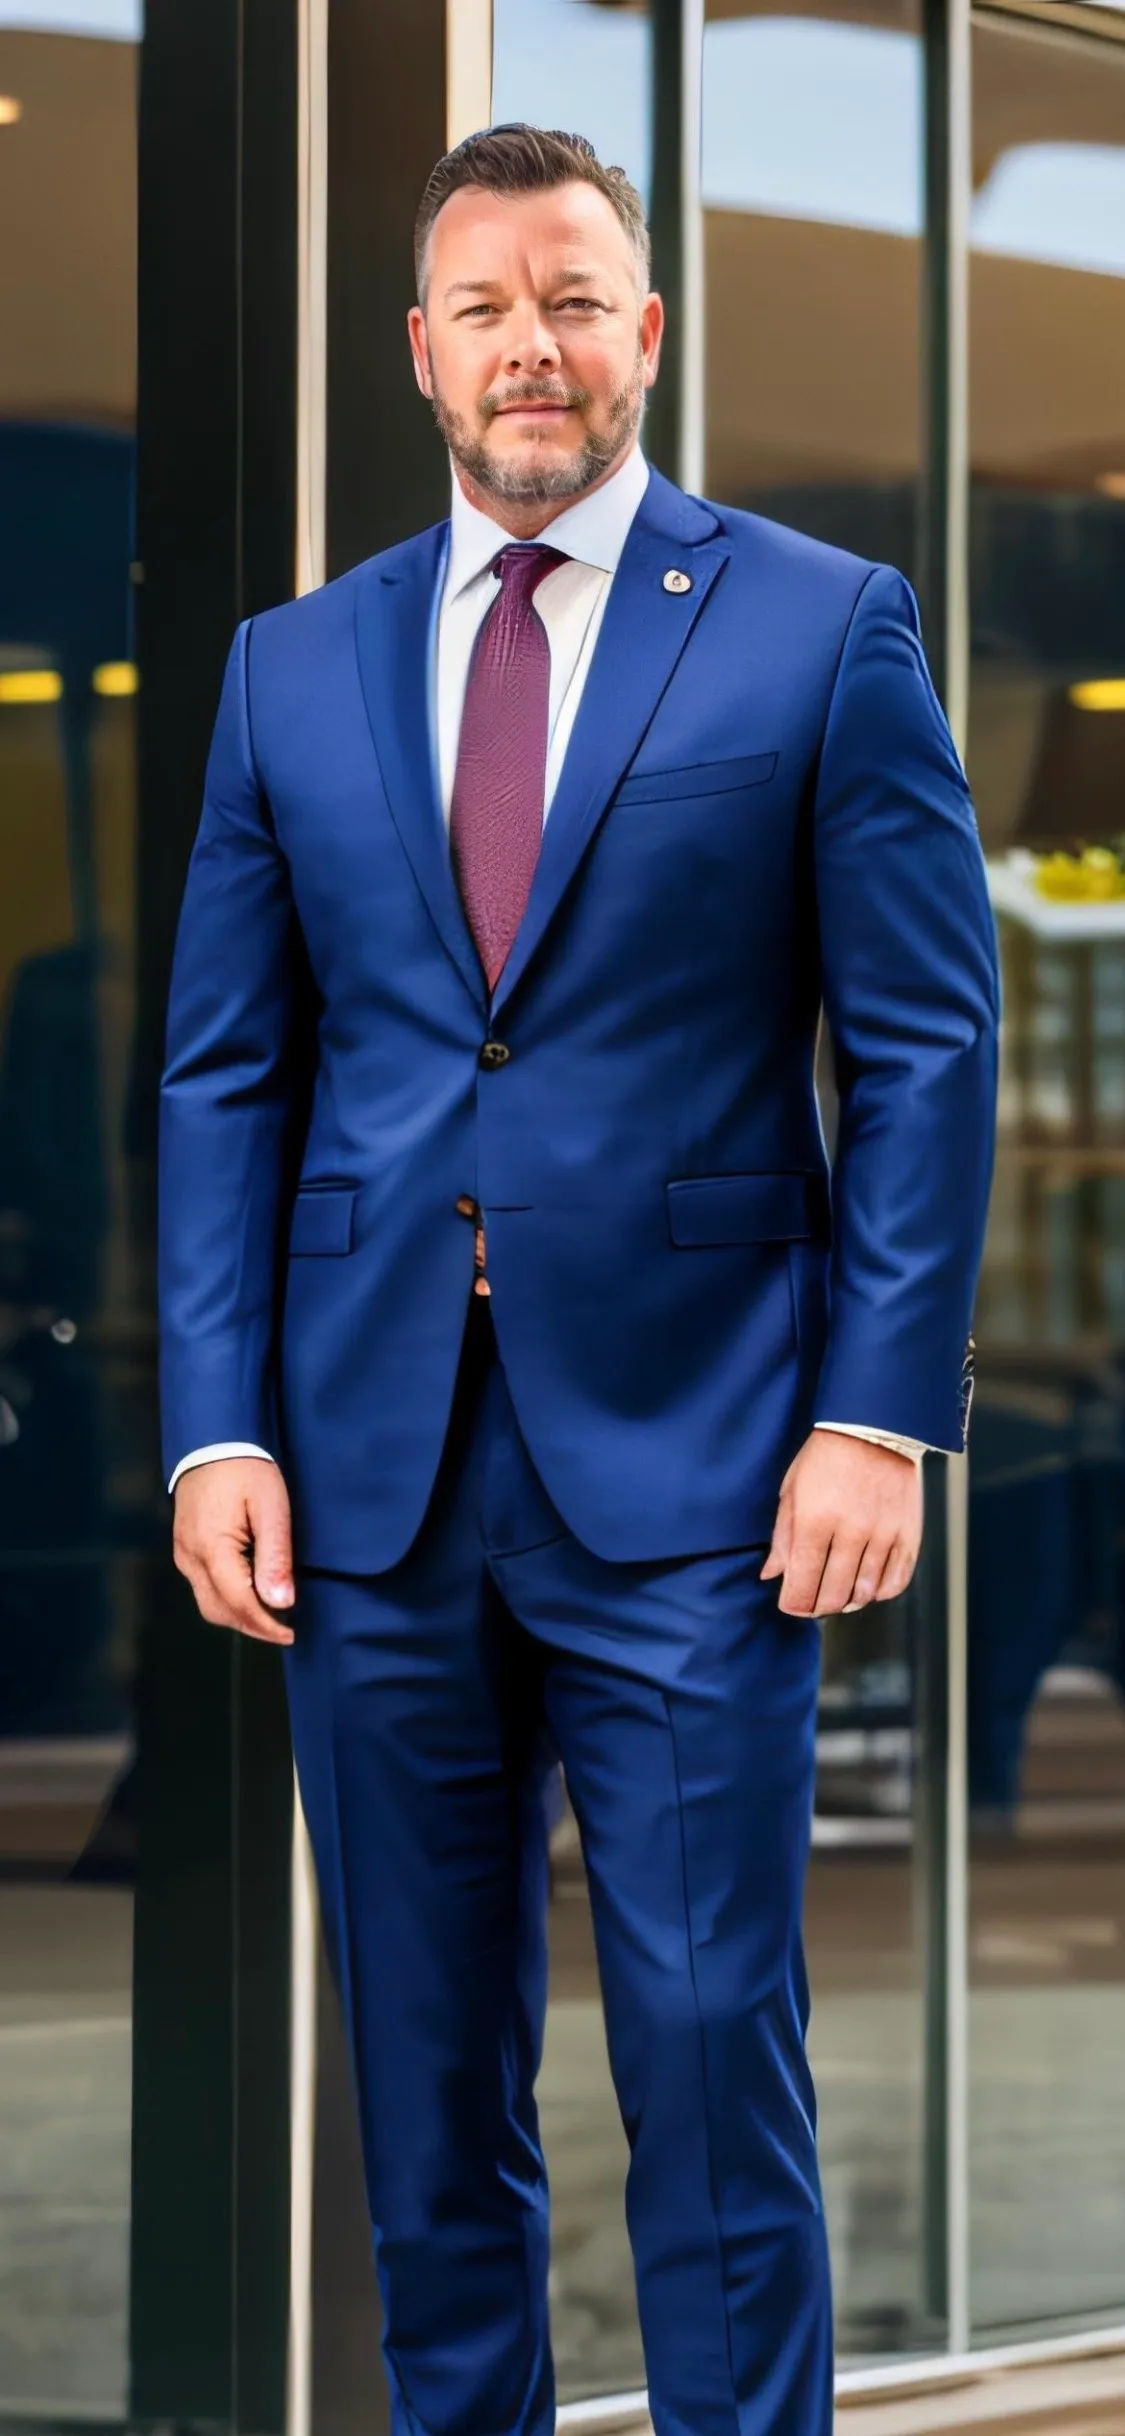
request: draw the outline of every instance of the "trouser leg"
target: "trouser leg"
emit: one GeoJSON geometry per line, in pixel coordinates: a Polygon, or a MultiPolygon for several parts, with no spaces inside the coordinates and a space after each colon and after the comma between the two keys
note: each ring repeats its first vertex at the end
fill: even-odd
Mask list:
{"type": "Polygon", "coordinates": [[[799,1927],[813,1788],[819,1628],[778,1614],[775,1589],[758,1583],[763,1549],[650,1568],[602,1565],[569,1543],[503,1565],[499,1574],[512,1610],[548,1645],[546,1706],[582,1833],[603,1987],[611,2063],[631,2152],[627,2204],[654,2425],[663,2436],[828,2436],[832,2422],[832,2331],[827,2246],[816,2158],[814,2097],[804,2045],[808,1998],[799,1927]]]}
{"type": "Polygon", "coordinates": [[[476,1442],[469,1428],[452,1448],[427,1524],[403,1565],[370,1580],[303,1574],[287,1671],[297,1765],[351,2046],[386,2330],[385,2346],[399,2436],[544,2436],[554,2420],[547,2324],[548,2203],[533,2092],[541,2047],[545,1993],[546,1857],[539,1744],[541,1688],[538,1654],[514,1626],[481,1563],[476,1442]]]}

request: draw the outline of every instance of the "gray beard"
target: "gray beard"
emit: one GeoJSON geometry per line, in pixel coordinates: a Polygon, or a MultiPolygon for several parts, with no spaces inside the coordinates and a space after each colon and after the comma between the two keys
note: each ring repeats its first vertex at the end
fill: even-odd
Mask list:
{"type": "MultiPolygon", "coordinates": [[[[486,437],[474,438],[462,418],[448,407],[435,389],[433,408],[438,431],[459,469],[487,496],[509,505],[536,506],[565,502],[581,496],[603,474],[639,429],[644,399],[643,383],[637,375],[628,388],[618,393],[610,402],[607,432],[603,434],[588,432],[581,448],[573,458],[535,468],[517,468],[494,456],[486,437]]],[[[529,383],[529,401],[534,391],[529,383]]]]}

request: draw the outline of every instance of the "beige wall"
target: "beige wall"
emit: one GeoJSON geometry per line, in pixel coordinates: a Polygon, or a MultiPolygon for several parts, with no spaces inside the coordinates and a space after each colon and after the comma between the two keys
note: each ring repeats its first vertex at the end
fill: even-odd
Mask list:
{"type": "Polygon", "coordinates": [[[120,427],[133,419],[136,375],[135,298],[136,206],[136,50],[126,42],[0,31],[0,90],[22,103],[21,121],[0,130],[0,416],[85,421],[120,427]]]}

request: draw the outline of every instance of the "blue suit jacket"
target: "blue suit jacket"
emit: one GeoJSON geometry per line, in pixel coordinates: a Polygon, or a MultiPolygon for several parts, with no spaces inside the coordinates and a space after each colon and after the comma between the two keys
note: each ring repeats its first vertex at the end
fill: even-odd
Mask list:
{"type": "Polygon", "coordinates": [[[654,1559],[768,1539],[782,1471],[815,1418],[873,1424],[959,1450],[969,1401],[966,1349],[992,1162],[998,1004],[994,930],[971,799],[922,655],[914,598],[904,578],[754,517],[688,498],[654,473],[616,574],[520,931],[491,1003],[456,889],[435,787],[428,712],[428,650],[447,528],[438,527],[239,629],[229,658],[175,958],[162,1115],[161,1289],[166,1463],[216,1440],[254,1440],[278,1453],[294,1499],[298,1557],[325,1567],[370,1572],[398,1561],[420,1522],[440,1458],[473,1273],[473,1228],[454,1206],[467,1193],[484,1207],[495,1328],[521,1425],[547,1488],[575,1534],[607,1559],[654,1559]],[[842,1110],[831,1188],[812,1076],[821,999],[834,1039],[842,1110]],[[489,1036],[511,1051],[506,1064],[481,1066],[489,1036]],[[690,591],[663,588],[671,567],[690,575],[690,591]]]}

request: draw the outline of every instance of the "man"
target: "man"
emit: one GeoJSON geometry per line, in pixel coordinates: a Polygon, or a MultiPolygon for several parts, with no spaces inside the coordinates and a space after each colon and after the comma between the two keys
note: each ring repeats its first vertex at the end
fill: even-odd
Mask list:
{"type": "Polygon", "coordinates": [[[176,1551],[207,1619],[284,1646],[297,1762],[354,2061],[397,2426],[413,2436],[536,2436],[551,2426],[546,2195],[534,2100],[545,1994],[543,1769],[559,1752],[584,1842],[615,2080],[632,2153],[627,2202],[654,2419],[663,2436],[827,2436],[832,2414],[829,2279],[815,2153],[800,1912],[813,1783],[820,1616],[900,1593],[919,1551],[921,1446],[963,1447],[971,1375],[965,1351],[991,1165],[997,1012],[994,937],[970,798],[923,660],[912,593],[899,575],[691,497],[647,470],[637,435],[663,327],[638,196],[579,139],[515,127],[470,139],[435,168],[420,210],[413,363],[454,463],[452,520],[239,630],[228,665],[177,952],[163,1109],[163,1287],[166,1450],[176,1487],[176,1551]],[[821,1001],[834,1039],[841,1114],[831,1193],[812,1079],[821,1001]]]}

